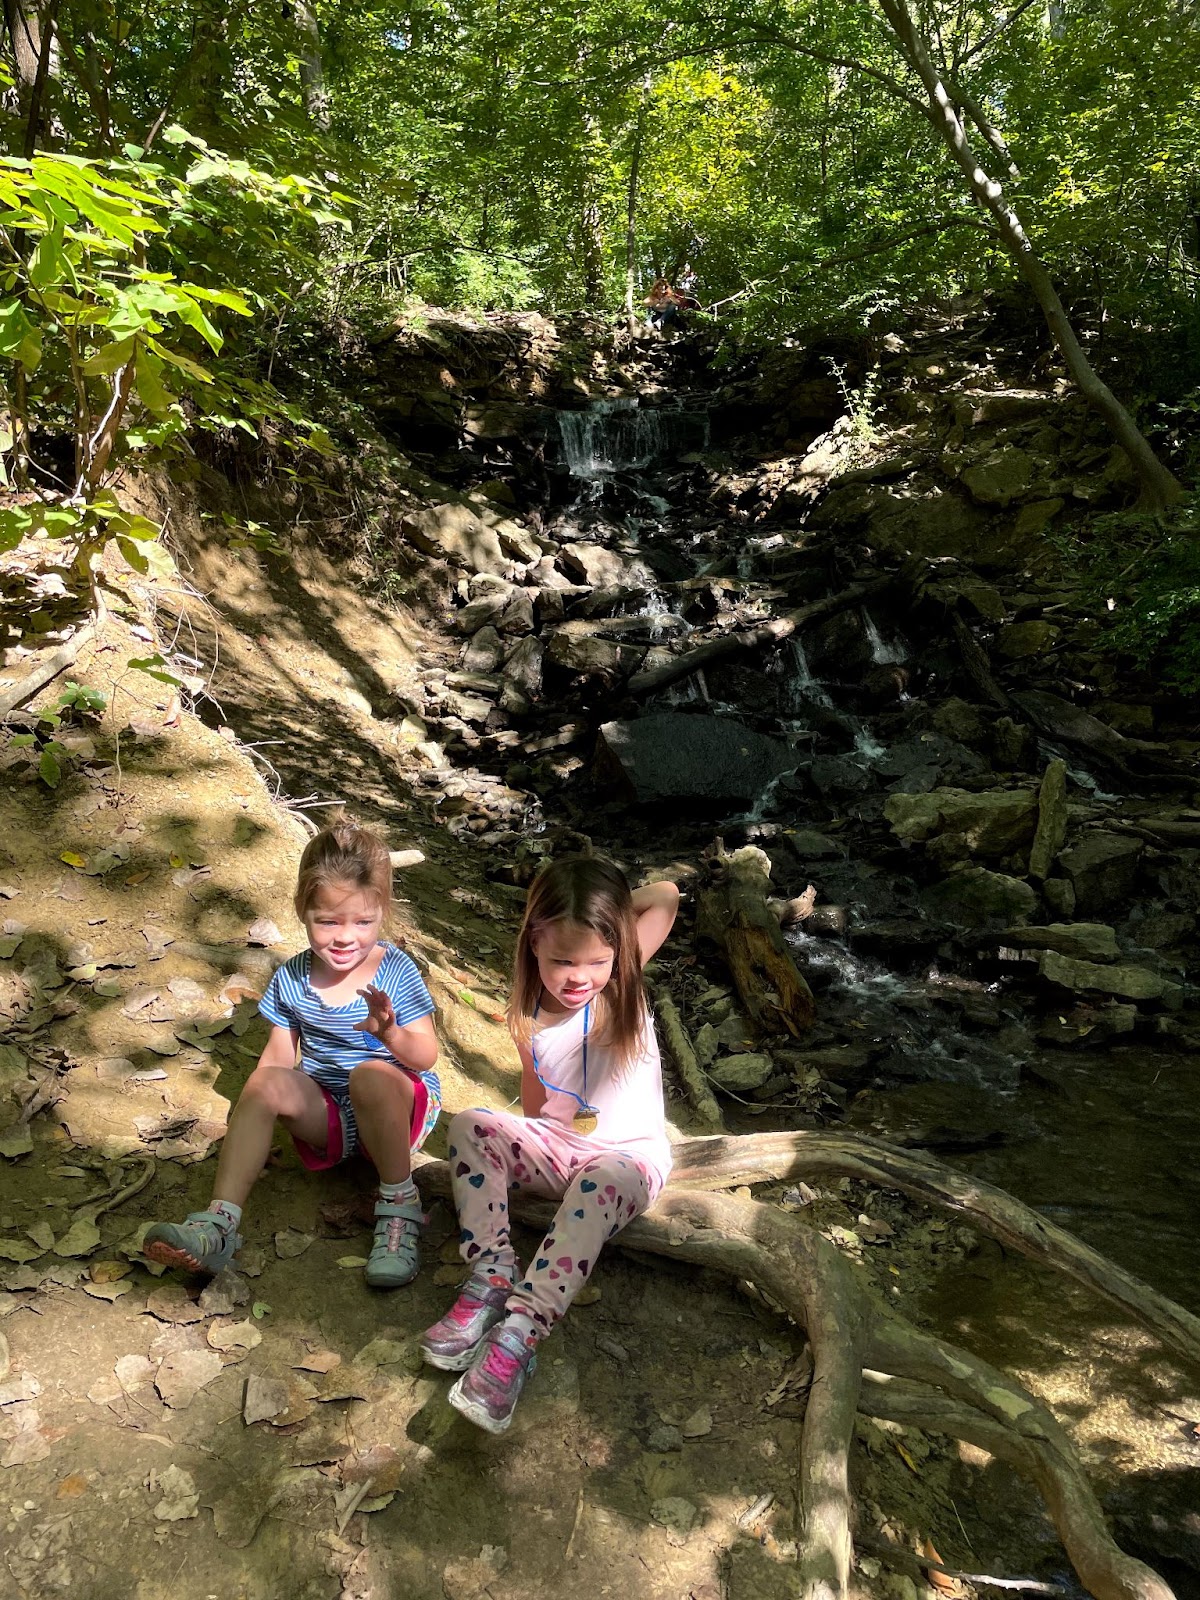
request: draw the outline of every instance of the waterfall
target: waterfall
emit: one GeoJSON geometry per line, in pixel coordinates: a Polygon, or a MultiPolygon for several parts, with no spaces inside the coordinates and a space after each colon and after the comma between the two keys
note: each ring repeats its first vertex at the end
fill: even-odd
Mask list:
{"type": "Polygon", "coordinates": [[[892,664],[901,664],[907,660],[909,653],[904,640],[898,636],[890,644],[884,641],[870,613],[863,609],[862,614],[866,635],[871,647],[872,662],[877,665],[892,664]]]}
{"type": "Polygon", "coordinates": [[[595,401],[584,410],[557,412],[562,455],[571,476],[593,483],[619,471],[640,469],[670,454],[706,448],[709,441],[709,419],[706,413],[640,406],[637,396],[595,401]]]}
{"type": "Polygon", "coordinates": [[[793,668],[788,688],[788,699],[791,709],[799,710],[807,703],[832,708],[833,703],[828,693],[812,675],[802,643],[798,636],[793,634],[789,642],[793,663],[793,668]]]}

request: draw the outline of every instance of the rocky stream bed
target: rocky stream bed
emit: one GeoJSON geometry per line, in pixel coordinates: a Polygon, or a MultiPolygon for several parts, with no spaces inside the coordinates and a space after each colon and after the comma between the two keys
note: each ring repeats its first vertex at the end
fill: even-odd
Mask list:
{"type": "MultiPolygon", "coordinates": [[[[813,1591],[803,1487],[845,1356],[876,1373],[850,1427],[856,1595],[893,1600],[988,1592],[988,1576],[1056,1595],[1081,1592],[1036,1492],[1000,1461],[1012,1439],[953,1411],[954,1376],[1018,1416],[1024,1390],[982,1364],[954,1369],[941,1338],[1012,1374],[1065,1422],[1121,1543],[1186,1597],[1200,1594],[1195,1165],[1200,734],[1194,708],[1104,647],[1110,616],[1076,571],[1072,530],[1130,495],[1122,461],[1030,340],[973,312],[917,322],[907,337],[779,347],[728,364],[707,335],[631,339],[581,319],[428,317],[381,340],[364,363],[361,398],[378,428],[362,458],[387,461],[388,506],[365,562],[328,530],[277,558],[218,548],[196,514],[305,523],[306,501],[209,465],[193,486],[133,486],[171,524],[187,583],[150,588],[84,664],[111,695],[113,726],[73,735],[72,768],[47,795],[25,750],[7,754],[4,1087],[24,1109],[3,1138],[4,1320],[14,1359],[0,1394],[1,1475],[14,1594],[342,1596],[344,1600],[597,1592],[751,1600],[813,1591]],[[597,1275],[595,1298],[567,1319],[514,1433],[498,1447],[460,1426],[415,1358],[415,1338],[458,1277],[450,1214],[434,1202],[426,1270],[401,1305],[348,1290],[363,1233],[360,1174],[339,1174],[320,1195],[283,1153],[254,1197],[254,1239],[234,1280],[210,1287],[155,1284],[136,1249],[150,1216],[206,1200],[212,1143],[258,1049],[253,994],[297,934],[284,913],[298,844],[333,798],[378,824],[400,850],[405,930],[439,1003],[448,1105],[508,1102],[515,1086],[502,1017],[503,970],[525,889],[546,854],[593,849],[685,887],[684,915],[650,975],[668,1066],[671,1117],[688,1186],[597,1275]],[[119,667],[149,645],[186,679],[181,701],[119,667]],[[918,1379],[943,1385],[942,1430],[918,1379]]],[[[1162,1597],[1158,1581],[1101,1553],[1075,1478],[1042,1476],[1092,1593],[1162,1597]]],[[[1039,1407],[1030,1427],[1054,1455],[1057,1424],[1039,1407]]]]}

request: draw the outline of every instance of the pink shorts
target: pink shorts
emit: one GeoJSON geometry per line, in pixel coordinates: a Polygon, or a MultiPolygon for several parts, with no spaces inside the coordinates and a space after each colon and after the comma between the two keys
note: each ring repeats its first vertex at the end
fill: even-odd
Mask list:
{"type": "MultiPolygon", "coordinates": [[[[330,1170],[357,1152],[372,1160],[370,1153],[359,1135],[348,1093],[343,1097],[338,1097],[323,1085],[317,1084],[326,1101],[327,1121],[327,1137],[324,1150],[319,1150],[304,1141],[293,1137],[293,1143],[302,1165],[310,1171],[330,1170]]],[[[398,1064],[397,1070],[405,1072],[412,1084],[414,1093],[411,1121],[411,1138],[413,1150],[419,1149],[436,1121],[440,1107],[421,1077],[398,1064]]]]}

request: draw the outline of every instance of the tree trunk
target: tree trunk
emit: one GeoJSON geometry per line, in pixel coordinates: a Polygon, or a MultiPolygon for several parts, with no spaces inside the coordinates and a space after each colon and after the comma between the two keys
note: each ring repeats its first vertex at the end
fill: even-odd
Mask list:
{"type": "Polygon", "coordinates": [[[19,111],[26,127],[22,153],[27,160],[44,144],[49,120],[46,88],[50,79],[58,75],[57,57],[56,16],[60,0],[4,0],[4,23],[12,48],[19,111]]]}
{"type": "Polygon", "coordinates": [[[299,72],[303,102],[310,120],[321,133],[328,133],[330,128],[329,100],[324,78],[322,45],[314,0],[295,0],[294,17],[300,40],[299,72]]]}
{"type": "Polygon", "coordinates": [[[627,193],[625,268],[625,311],[630,332],[634,328],[636,321],[635,301],[636,283],[636,219],[641,160],[647,111],[648,81],[644,81],[640,95],[632,147],[627,193]]]}
{"type": "Polygon", "coordinates": [[[1150,511],[1163,511],[1181,499],[1183,487],[1158,458],[1124,406],[1096,374],[1078,340],[1048,272],[1005,197],[1002,185],[981,167],[967,139],[963,123],[903,0],[879,0],[879,5],[896,38],[903,57],[922,82],[929,100],[928,115],[966,178],[974,198],[992,218],[1000,238],[1033,293],[1071,377],[1092,409],[1100,416],[1130,460],[1141,484],[1141,506],[1150,511]]]}

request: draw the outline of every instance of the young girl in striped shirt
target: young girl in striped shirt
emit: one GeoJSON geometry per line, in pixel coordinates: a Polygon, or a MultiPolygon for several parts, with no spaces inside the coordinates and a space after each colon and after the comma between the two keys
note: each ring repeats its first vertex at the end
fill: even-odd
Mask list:
{"type": "Polygon", "coordinates": [[[301,859],[294,909],[307,930],[310,947],[277,969],[259,1006],[271,1027],[270,1037],[239,1098],[223,1142],[210,1207],[178,1223],[155,1223],[144,1236],[143,1253],[154,1261],[213,1274],[230,1264],[243,1241],[237,1231],[246,1199],[269,1156],[276,1120],[290,1132],[301,1162],[311,1170],[328,1170],[360,1149],[373,1161],[380,1178],[374,1242],[364,1276],[369,1284],[386,1289],[410,1283],[419,1270],[418,1232],[424,1218],[411,1171],[411,1153],[423,1143],[438,1118],[440,1099],[432,1000],[410,956],[379,938],[391,904],[392,874],[388,848],[371,832],[343,820],[311,840],[301,859]]]}

